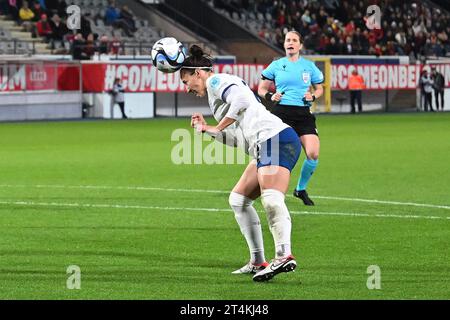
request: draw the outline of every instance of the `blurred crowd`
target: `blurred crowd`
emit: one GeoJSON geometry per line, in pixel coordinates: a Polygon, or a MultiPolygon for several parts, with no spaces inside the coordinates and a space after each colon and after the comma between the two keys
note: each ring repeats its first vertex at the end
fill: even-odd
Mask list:
{"type": "Polygon", "coordinates": [[[392,55],[408,55],[415,58],[422,56],[444,56],[450,52],[450,16],[448,12],[420,1],[384,0],[375,1],[361,0],[354,1],[338,0],[238,0],[216,0],[214,5],[233,11],[238,7],[241,11],[261,13],[265,17],[270,16],[260,25],[259,36],[282,48],[285,34],[288,30],[294,29],[301,33],[304,39],[304,48],[310,53],[351,55],[355,54],[392,55]],[[381,9],[381,29],[371,30],[366,27],[366,13],[368,6],[376,3],[381,9]]]}
{"type": "Polygon", "coordinates": [[[0,14],[10,16],[20,26],[27,31],[31,32],[33,38],[41,37],[49,44],[54,53],[60,53],[64,54],[71,53],[74,59],[82,60],[89,59],[96,54],[107,54],[114,55],[119,54],[122,49],[122,44],[120,36],[100,34],[93,32],[91,26],[95,21],[100,20],[107,26],[112,26],[122,30],[126,36],[132,37],[136,29],[134,18],[127,6],[123,6],[119,9],[113,0],[110,0],[108,7],[104,10],[102,15],[91,16],[90,12],[82,12],[81,17],[81,28],[75,32],[68,29],[66,22],[67,16],[66,10],[67,6],[73,3],[69,0],[37,0],[29,2],[25,0],[0,0],[0,14]]]}

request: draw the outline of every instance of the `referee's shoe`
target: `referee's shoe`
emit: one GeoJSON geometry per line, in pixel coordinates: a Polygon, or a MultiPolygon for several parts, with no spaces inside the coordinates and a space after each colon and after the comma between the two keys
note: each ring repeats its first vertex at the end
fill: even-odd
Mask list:
{"type": "Polygon", "coordinates": [[[306,191],[307,190],[299,190],[295,189],[293,195],[296,197],[301,199],[305,205],[310,206],[314,206],[314,202],[310,199],[306,191]]]}

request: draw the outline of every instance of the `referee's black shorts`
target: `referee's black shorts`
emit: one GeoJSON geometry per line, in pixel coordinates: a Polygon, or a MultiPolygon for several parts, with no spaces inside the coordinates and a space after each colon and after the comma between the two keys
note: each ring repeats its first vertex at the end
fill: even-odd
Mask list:
{"type": "Polygon", "coordinates": [[[310,111],[310,107],[304,107],[276,104],[278,105],[271,106],[269,109],[273,114],[277,116],[285,123],[292,127],[296,132],[299,137],[305,135],[309,134],[313,134],[318,136],[318,131],[316,125],[316,118],[310,111]]]}

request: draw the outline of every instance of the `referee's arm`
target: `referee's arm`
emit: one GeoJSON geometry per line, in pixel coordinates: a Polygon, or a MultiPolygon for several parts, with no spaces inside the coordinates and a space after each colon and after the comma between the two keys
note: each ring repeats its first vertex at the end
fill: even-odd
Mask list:
{"type": "Polygon", "coordinates": [[[273,93],[269,91],[270,87],[271,86],[273,81],[263,76],[262,76],[258,86],[258,94],[260,97],[265,99],[270,102],[278,102],[280,101],[283,94],[278,92],[273,93]]]}
{"type": "Polygon", "coordinates": [[[318,84],[312,84],[312,86],[314,89],[313,95],[315,96],[315,99],[317,99],[322,96],[324,92],[323,85],[322,83],[318,84]]]}

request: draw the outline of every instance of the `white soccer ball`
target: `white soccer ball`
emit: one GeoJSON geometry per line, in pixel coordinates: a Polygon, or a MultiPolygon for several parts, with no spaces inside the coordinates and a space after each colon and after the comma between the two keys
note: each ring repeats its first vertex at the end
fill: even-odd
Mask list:
{"type": "Polygon", "coordinates": [[[154,66],[160,71],[166,73],[171,73],[175,72],[180,69],[186,57],[186,50],[182,43],[176,39],[172,37],[167,37],[159,40],[154,44],[151,53],[152,61],[154,66]]]}

